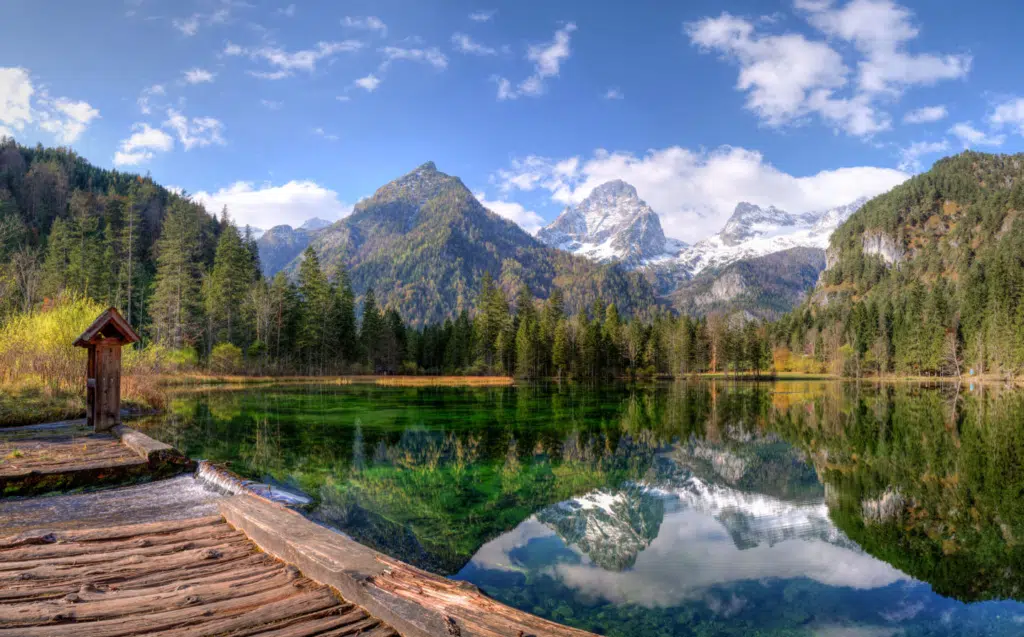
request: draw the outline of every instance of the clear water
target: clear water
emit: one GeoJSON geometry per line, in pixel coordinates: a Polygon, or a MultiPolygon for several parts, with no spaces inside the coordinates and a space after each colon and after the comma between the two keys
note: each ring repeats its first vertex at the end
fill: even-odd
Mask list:
{"type": "Polygon", "coordinates": [[[149,433],[198,457],[226,463],[239,474],[300,489],[315,499],[307,515],[346,532],[377,549],[437,573],[472,582],[506,603],[557,621],[609,635],[837,635],[1024,635],[1024,549],[1024,393],[893,385],[879,388],[837,383],[697,383],[631,387],[531,386],[486,389],[308,385],[180,393],[171,400],[168,414],[143,424],[149,433]]]}

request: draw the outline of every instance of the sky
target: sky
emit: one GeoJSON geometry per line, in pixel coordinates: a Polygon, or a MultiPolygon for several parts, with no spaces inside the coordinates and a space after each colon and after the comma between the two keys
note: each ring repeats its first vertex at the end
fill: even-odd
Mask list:
{"type": "Polygon", "coordinates": [[[216,212],[226,205],[234,221],[262,228],[318,217],[334,220],[349,214],[355,202],[428,160],[462,180],[486,206],[533,232],[606,180],[624,178],[660,214],[666,235],[692,242],[717,231],[740,200],[806,213],[885,191],[942,157],[967,149],[1019,153],[1024,145],[1024,42],[1018,33],[1024,14],[1020,0],[984,0],[966,5],[945,0],[899,3],[888,0],[752,0],[499,2],[489,0],[300,2],[248,0],[105,0],[101,2],[4,0],[0,32],[0,131],[23,144],[67,145],[98,166],[151,175],[161,184],[184,190],[216,212]]]}

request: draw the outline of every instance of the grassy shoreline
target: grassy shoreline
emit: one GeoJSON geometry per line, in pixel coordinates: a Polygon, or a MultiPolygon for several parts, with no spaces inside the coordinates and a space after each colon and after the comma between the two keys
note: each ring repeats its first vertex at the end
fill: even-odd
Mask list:
{"type": "MultiPolygon", "coordinates": [[[[347,385],[364,384],[394,387],[502,387],[513,386],[518,382],[509,376],[384,376],[364,375],[342,376],[250,376],[189,373],[159,376],[154,384],[162,390],[184,391],[210,389],[242,389],[262,385],[288,385],[321,384],[347,385]]],[[[85,391],[52,390],[35,384],[13,385],[0,383],[0,428],[51,422],[85,417],[85,391]]],[[[997,376],[952,377],[891,375],[848,378],[829,374],[788,372],[760,376],[719,373],[692,373],[687,379],[745,382],[855,382],[875,384],[894,384],[898,383],[1023,386],[1024,379],[1008,379],[997,376]]],[[[128,400],[122,404],[135,411],[158,411],[164,405],[128,400]]],[[[651,379],[655,381],[669,381],[673,379],[651,379]]]]}

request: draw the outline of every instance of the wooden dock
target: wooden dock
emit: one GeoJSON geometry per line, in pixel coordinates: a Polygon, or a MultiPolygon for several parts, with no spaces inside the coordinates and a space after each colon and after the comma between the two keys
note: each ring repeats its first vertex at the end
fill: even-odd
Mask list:
{"type": "Polygon", "coordinates": [[[121,425],[106,433],[96,433],[81,420],[41,426],[0,429],[0,496],[28,496],[122,484],[136,481],[166,477],[186,470],[193,465],[190,461],[171,447],[121,425]]]}
{"type": "Polygon", "coordinates": [[[360,608],[343,600],[332,589],[302,576],[297,569],[262,552],[247,537],[217,516],[87,530],[27,533],[0,539],[0,635],[26,637],[64,637],[71,634],[84,637],[257,635],[282,637],[327,636],[395,637],[398,633],[360,608]]]}

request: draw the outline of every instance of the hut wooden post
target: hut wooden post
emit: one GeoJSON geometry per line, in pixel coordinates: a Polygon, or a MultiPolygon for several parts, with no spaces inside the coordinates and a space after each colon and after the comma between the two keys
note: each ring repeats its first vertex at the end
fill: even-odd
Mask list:
{"type": "Polygon", "coordinates": [[[131,326],[121,315],[116,308],[111,307],[99,316],[82,335],[75,340],[74,345],[87,348],[88,352],[87,375],[87,422],[97,432],[109,430],[120,423],[121,349],[123,345],[139,342],[140,338],[131,326]]]}

